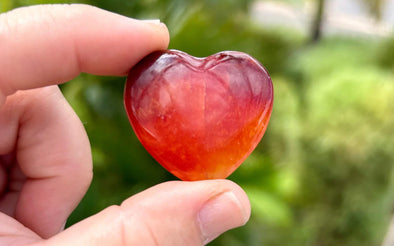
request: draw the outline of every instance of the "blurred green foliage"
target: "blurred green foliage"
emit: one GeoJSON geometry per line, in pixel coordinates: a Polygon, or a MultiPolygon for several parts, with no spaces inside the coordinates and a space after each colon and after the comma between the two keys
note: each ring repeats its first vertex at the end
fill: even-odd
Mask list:
{"type": "MultiPolygon", "coordinates": [[[[210,245],[291,246],[303,245],[336,246],[365,246],[380,245],[386,230],[393,209],[394,199],[394,56],[394,38],[383,40],[334,37],[324,39],[312,45],[307,42],[308,38],[292,30],[286,29],[265,29],[252,22],[248,16],[248,7],[252,1],[218,0],[213,1],[151,0],[147,1],[97,0],[63,2],[83,2],[129,16],[146,19],[159,18],[168,25],[171,35],[170,48],[182,50],[196,56],[206,56],[222,50],[237,50],[246,52],[257,58],[270,72],[274,83],[275,97],[274,108],[270,124],[263,139],[255,151],[235,173],[229,177],[243,187],[249,195],[252,205],[252,217],[247,226],[225,233],[210,245]]],[[[83,74],[61,87],[65,95],[82,120],[91,140],[94,162],[94,180],[85,198],[69,219],[70,225],[112,204],[118,204],[126,198],[153,185],[175,178],[155,162],[139,143],[131,129],[123,108],[123,89],[125,78],[103,77],[83,74]]],[[[44,0],[2,0],[1,11],[24,5],[59,2],[44,0]]]]}

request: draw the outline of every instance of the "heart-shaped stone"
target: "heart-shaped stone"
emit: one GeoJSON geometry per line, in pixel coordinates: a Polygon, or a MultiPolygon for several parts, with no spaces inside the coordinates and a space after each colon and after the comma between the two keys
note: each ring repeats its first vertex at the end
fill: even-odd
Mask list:
{"type": "Polygon", "coordinates": [[[146,149],[163,167],[182,180],[196,180],[226,178],[248,157],[260,141],[267,127],[272,110],[273,100],[273,86],[269,75],[265,69],[257,60],[242,52],[229,51],[221,52],[205,58],[196,58],[177,50],[155,51],[140,62],[130,71],[125,88],[124,100],[127,113],[132,126],[138,138],[146,149]]]}

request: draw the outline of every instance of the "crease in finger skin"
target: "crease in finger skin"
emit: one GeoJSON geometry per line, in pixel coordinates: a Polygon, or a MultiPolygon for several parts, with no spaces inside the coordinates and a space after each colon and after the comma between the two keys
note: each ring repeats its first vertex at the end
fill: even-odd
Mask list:
{"type": "Polygon", "coordinates": [[[0,161],[0,201],[2,197],[5,190],[7,186],[7,179],[6,170],[1,162],[1,158],[0,161]]]}
{"type": "Polygon", "coordinates": [[[32,232],[29,232],[33,235],[26,235],[26,232],[10,233],[2,233],[0,230],[0,245],[4,245],[21,246],[31,245],[42,242],[42,238],[39,237],[32,232]]]}
{"type": "MultiPolygon", "coordinates": [[[[4,94],[2,89],[0,87],[0,109],[5,102],[6,98],[5,94],[4,94]]],[[[0,86],[2,84],[0,81],[0,86]]]]}

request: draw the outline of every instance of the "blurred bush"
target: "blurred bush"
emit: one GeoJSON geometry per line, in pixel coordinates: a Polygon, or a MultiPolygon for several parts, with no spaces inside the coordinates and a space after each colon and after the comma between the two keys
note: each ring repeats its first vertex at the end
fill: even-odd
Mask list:
{"type": "MultiPolygon", "coordinates": [[[[394,73],[393,56],[394,38],[383,40],[336,37],[323,39],[313,45],[307,42],[308,38],[292,30],[262,28],[248,18],[249,1],[223,0],[207,1],[155,0],[147,1],[91,0],[67,2],[83,2],[126,15],[144,19],[159,18],[168,25],[171,35],[170,48],[182,50],[196,56],[206,56],[222,50],[237,50],[246,52],[260,60],[272,75],[275,93],[274,109],[268,130],[256,150],[234,174],[229,177],[243,187],[249,195],[252,205],[252,218],[246,226],[224,234],[210,244],[232,246],[242,245],[259,246],[289,245],[350,246],[368,246],[380,244],[386,231],[394,205],[394,73]]],[[[141,146],[132,131],[123,108],[123,89],[125,78],[102,77],[83,74],[61,87],[65,95],[80,117],[85,126],[91,140],[94,162],[94,180],[85,198],[69,219],[70,225],[112,204],[118,204],[124,199],[155,184],[175,178],[159,166],[141,146]]],[[[30,4],[56,2],[52,1],[5,0],[2,10],[30,4]]]]}

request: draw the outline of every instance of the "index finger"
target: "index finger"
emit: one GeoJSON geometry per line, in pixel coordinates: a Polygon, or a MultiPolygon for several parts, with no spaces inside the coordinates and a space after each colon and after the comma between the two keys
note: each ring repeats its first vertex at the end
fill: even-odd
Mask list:
{"type": "Polygon", "coordinates": [[[145,56],[153,51],[167,48],[169,40],[168,30],[161,22],[141,21],[118,15],[86,5],[39,5],[27,8],[20,8],[0,15],[0,106],[6,96],[11,94],[18,90],[35,88],[64,82],[70,80],[82,72],[100,75],[126,75],[129,69],[145,56]]]}

